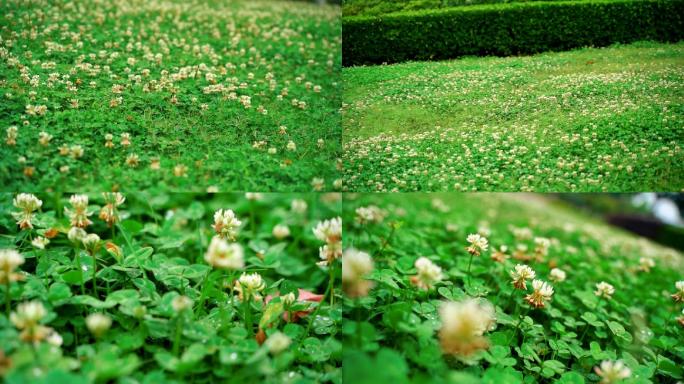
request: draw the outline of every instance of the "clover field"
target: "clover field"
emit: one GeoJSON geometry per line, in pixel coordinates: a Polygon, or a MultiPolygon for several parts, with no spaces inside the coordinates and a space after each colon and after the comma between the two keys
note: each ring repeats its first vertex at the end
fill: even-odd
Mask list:
{"type": "Polygon", "coordinates": [[[0,145],[0,180],[5,191],[80,190],[109,190],[117,184],[133,190],[159,186],[175,191],[330,191],[339,186],[340,128],[341,79],[340,64],[341,28],[339,7],[282,1],[169,1],[121,0],[101,2],[79,1],[8,1],[0,5],[0,123],[3,139],[0,145]]]}
{"type": "Polygon", "coordinates": [[[132,383],[188,382],[341,383],[341,344],[338,334],[342,313],[335,296],[339,296],[339,261],[322,267],[319,248],[326,244],[315,230],[341,213],[340,194],[209,194],[138,192],[121,195],[64,195],[40,192],[37,196],[0,194],[0,277],[2,296],[0,320],[0,375],[5,383],[80,383],[109,382],[132,383]]]}
{"type": "Polygon", "coordinates": [[[344,68],[343,75],[345,83],[343,111],[344,182],[347,191],[448,191],[621,192],[654,190],[661,191],[680,191],[684,186],[684,154],[681,145],[684,140],[684,44],[635,43],[599,49],[584,49],[525,57],[471,58],[440,62],[414,62],[391,65],[344,68]]]}
{"type": "Polygon", "coordinates": [[[359,194],[345,199],[343,219],[345,223],[345,253],[343,257],[343,286],[348,295],[344,301],[344,381],[356,383],[572,383],[673,383],[683,380],[684,331],[684,259],[681,253],[620,230],[577,211],[552,197],[528,194],[428,194],[412,193],[408,194],[359,194]]]}

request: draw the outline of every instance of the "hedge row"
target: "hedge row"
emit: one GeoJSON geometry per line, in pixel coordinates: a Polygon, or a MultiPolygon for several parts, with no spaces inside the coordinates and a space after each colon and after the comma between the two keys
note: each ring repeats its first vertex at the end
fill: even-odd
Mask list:
{"type": "Polygon", "coordinates": [[[398,62],[410,60],[432,60],[447,59],[467,55],[496,55],[501,56],[535,53],[552,50],[564,50],[585,46],[604,46],[614,43],[626,43],[638,40],[677,41],[684,38],[684,0],[591,0],[585,1],[517,3],[463,7],[449,9],[399,13],[375,17],[343,17],[343,62],[344,66],[398,62]]]}

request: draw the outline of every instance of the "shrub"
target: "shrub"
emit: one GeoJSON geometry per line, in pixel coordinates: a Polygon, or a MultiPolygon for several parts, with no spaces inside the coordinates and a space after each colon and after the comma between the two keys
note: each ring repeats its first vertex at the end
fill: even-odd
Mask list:
{"type": "Polygon", "coordinates": [[[430,60],[447,59],[467,55],[504,55],[528,54],[552,50],[564,50],[584,46],[603,46],[615,43],[625,43],[639,40],[678,41],[684,36],[684,0],[649,1],[615,0],[589,1],[512,3],[399,13],[377,17],[351,17],[343,19],[343,62],[345,66],[414,60],[430,60]]]}

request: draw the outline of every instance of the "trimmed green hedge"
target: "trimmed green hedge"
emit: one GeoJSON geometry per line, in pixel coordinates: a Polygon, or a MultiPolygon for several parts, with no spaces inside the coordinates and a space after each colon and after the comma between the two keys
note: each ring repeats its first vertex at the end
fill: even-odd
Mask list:
{"type": "Polygon", "coordinates": [[[343,62],[344,66],[398,62],[410,60],[430,60],[447,59],[467,55],[496,55],[500,56],[535,53],[552,50],[564,50],[585,46],[604,46],[614,43],[626,43],[638,40],[677,41],[684,38],[684,0],[596,0],[587,1],[516,3],[501,5],[486,5],[437,10],[400,13],[376,17],[353,17],[343,18],[343,62]]]}

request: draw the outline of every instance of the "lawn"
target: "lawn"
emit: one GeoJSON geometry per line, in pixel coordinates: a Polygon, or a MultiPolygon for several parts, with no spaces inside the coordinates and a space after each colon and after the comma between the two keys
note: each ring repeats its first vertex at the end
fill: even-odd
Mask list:
{"type": "Polygon", "coordinates": [[[569,191],[678,191],[684,189],[684,154],[681,147],[684,138],[684,43],[668,44],[642,42],[599,49],[588,48],[559,53],[546,53],[528,57],[472,58],[440,62],[413,62],[391,65],[344,68],[343,75],[345,85],[343,101],[343,149],[345,189],[352,191],[569,191]]]}
{"type": "Polygon", "coordinates": [[[333,258],[321,259],[319,248],[338,249],[340,227],[329,221],[341,213],[341,194],[205,194],[145,192],[120,195],[0,194],[0,290],[3,299],[0,314],[0,375],[5,383],[82,383],[107,382],[170,383],[186,382],[265,383],[341,383],[341,341],[337,336],[342,314],[338,304],[340,263],[333,258]]]}
{"type": "Polygon", "coordinates": [[[548,196],[527,194],[504,194],[412,193],[408,194],[362,194],[345,197],[343,220],[345,224],[345,252],[343,256],[344,320],[344,382],[371,383],[531,383],[672,383],[682,379],[684,310],[684,254],[620,230],[548,196]]]}
{"type": "Polygon", "coordinates": [[[67,190],[103,190],[117,187],[141,189],[159,185],[174,191],[306,191],[338,189],[341,182],[337,163],[340,156],[341,50],[340,6],[318,6],[310,3],[278,1],[123,1],[10,1],[0,4],[0,124],[4,138],[0,144],[0,179],[6,191],[58,189],[67,190]]]}

